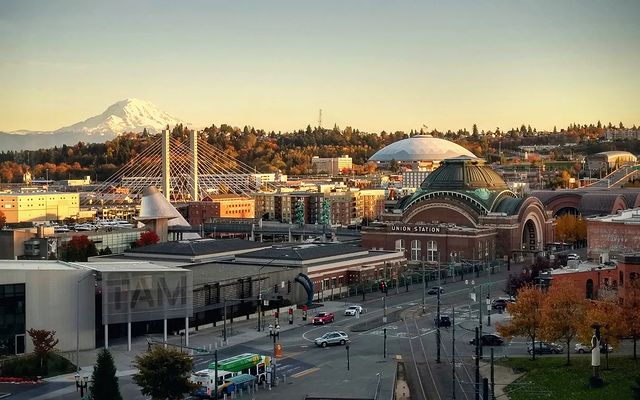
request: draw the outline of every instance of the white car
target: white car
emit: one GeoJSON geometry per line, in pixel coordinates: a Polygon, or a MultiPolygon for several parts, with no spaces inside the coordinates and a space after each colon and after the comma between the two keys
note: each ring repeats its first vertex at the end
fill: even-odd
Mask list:
{"type": "Polygon", "coordinates": [[[361,305],[351,305],[353,306],[349,306],[344,312],[344,315],[347,316],[354,316],[358,313],[361,314],[365,311],[364,310],[361,305]]]}
{"type": "MultiPolygon", "coordinates": [[[[581,354],[584,353],[590,353],[591,351],[591,346],[586,344],[580,343],[576,343],[574,348],[576,352],[581,354]]],[[[613,351],[613,347],[611,345],[607,344],[607,352],[610,353],[613,351]]],[[[604,345],[602,345],[600,349],[600,353],[604,353],[604,345]]]]}

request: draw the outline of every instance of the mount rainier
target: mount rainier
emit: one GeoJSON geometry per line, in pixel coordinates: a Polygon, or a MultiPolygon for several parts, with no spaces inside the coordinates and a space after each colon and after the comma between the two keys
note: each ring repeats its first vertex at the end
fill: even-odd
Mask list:
{"type": "Polygon", "coordinates": [[[103,142],[111,139],[120,134],[127,132],[142,132],[145,128],[150,133],[157,133],[168,126],[172,128],[176,125],[184,122],[161,110],[150,102],[134,98],[130,98],[117,102],[110,106],[102,113],[72,125],[48,132],[40,132],[18,131],[10,133],[0,133],[0,151],[15,150],[33,150],[41,148],[47,148],[64,144],[71,145],[81,141],[86,142],[103,142]]]}

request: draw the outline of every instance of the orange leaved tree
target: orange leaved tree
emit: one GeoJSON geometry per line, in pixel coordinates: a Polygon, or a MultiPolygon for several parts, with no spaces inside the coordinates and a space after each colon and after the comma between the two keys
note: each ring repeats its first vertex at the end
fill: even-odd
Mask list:
{"type": "Polygon", "coordinates": [[[633,356],[634,360],[637,359],[637,341],[640,337],[640,278],[633,279],[630,279],[625,288],[625,294],[622,304],[621,317],[622,315],[624,335],[632,338],[633,342],[633,356]]]}
{"type": "Polygon", "coordinates": [[[563,280],[553,283],[549,289],[542,308],[542,324],[541,335],[545,340],[552,341],[558,340],[566,344],[567,360],[567,365],[570,365],[570,347],[571,343],[578,334],[579,330],[584,324],[588,302],[584,297],[582,292],[574,285],[570,281],[563,280]]]}
{"type": "MultiPolygon", "coordinates": [[[[585,317],[582,325],[579,330],[578,339],[583,343],[591,343],[591,339],[594,333],[592,325],[596,324],[600,325],[600,330],[601,344],[602,348],[607,349],[609,344],[616,348],[623,333],[624,327],[624,322],[622,316],[622,309],[618,303],[611,301],[591,301],[587,307],[585,317]]],[[[605,368],[608,369],[608,351],[605,352],[605,368]]]]}
{"type": "Polygon", "coordinates": [[[542,322],[542,312],[545,296],[539,288],[532,285],[528,285],[523,287],[518,291],[516,303],[507,305],[507,310],[512,318],[507,324],[497,324],[497,331],[502,335],[506,337],[521,336],[526,336],[531,340],[532,346],[532,356],[535,361],[535,353],[534,349],[536,336],[538,337],[542,322]]]}

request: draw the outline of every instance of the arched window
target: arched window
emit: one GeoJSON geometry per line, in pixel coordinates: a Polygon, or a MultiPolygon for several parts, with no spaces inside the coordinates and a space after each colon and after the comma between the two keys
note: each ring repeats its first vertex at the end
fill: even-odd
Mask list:
{"type": "Polygon", "coordinates": [[[421,242],[417,240],[413,240],[411,243],[411,260],[414,261],[419,261],[421,258],[421,242]]]}
{"type": "Polygon", "coordinates": [[[593,281],[592,279],[588,279],[586,282],[586,298],[591,299],[593,299],[593,281]]]}
{"type": "Polygon", "coordinates": [[[433,262],[433,261],[437,261],[437,250],[438,252],[437,242],[433,241],[429,241],[428,243],[427,241],[427,260],[433,262]]]}
{"type": "Polygon", "coordinates": [[[404,239],[399,239],[395,241],[395,250],[399,252],[404,252],[405,250],[405,243],[404,239]]]}

